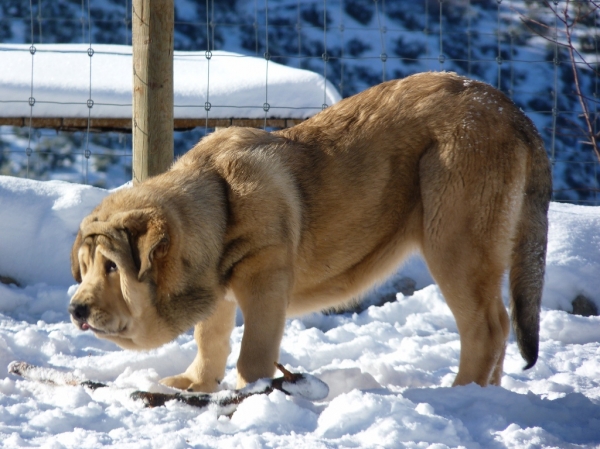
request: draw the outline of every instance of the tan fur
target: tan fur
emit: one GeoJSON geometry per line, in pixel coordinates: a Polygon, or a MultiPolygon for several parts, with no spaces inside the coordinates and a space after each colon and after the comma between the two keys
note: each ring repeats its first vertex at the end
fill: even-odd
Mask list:
{"type": "Polygon", "coordinates": [[[108,196],[82,223],[73,250],[73,274],[81,284],[70,303],[73,312],[82,304],[74,323],[126,348],[148,349],[164,344],[194,325],[199,354],[185,373],[162,380],[166,385],[213,392],[224,375],[236,305],[242,310],[245,326],[238,367],[238,386],[273,375],[286,316],[343,305],[390,275],[410,252],[421,251],[457,322],[462,346],[459,371],[454,384],[499,384],[510,322],[501,297],[502,275],[510,268],[513,320],[520,348],[530,367],[535,363],[538,348],[539,310],[543,277],[551,180],[546,152],[533,125],[511,101],[490,86],[449,73],[425,73],[381,84],[336,104],[294,128],[272,133],[254,129],[230,128],[209,135],[173,165],[168,172],[108,196]]]}

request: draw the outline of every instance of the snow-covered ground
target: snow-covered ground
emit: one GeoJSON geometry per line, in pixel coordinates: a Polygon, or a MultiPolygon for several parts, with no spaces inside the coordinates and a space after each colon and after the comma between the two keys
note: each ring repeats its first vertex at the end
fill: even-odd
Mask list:
{"type": "MultiPolygon", "coordinates": [[[[0,97],[2,101],[0,117],[58,117],[131,118],[133,71],[132,46],[97,44],[37,44],[33,47],[25,44],[0,44],[1,64],[0,69],[0,97]]],[[[339,93],[322,75],[306,70],[289,67],[261,58],[223,51],[205,52],[192,52],[174,51],[174,118],[238,118],[270,118],[307,118],[321,110],[324,104],[331,105],[342,99],[339,93]]]]}
{"type": "MultiPolygon", "coordinates": [[[[416,291],[411,296],[397,295],[397,300],[373,306],[358,314],[327,315],[315,314],[288,322],[279,359],[288,369],[314,374],[330,385],[330,396],[324,401],[315,403],[289,398],[280,392],[248,398],[230,418],[171,401],[166,407],[146,409],[128,397],[134,389],[165,391],[158,379],[185,370],[197,351],[190,332],[161,348],[147,352],[125,351],[76,329],[69,321],[66,309],[74,285],[69,273],[69,250],[80,220],[109,192],[101,189],[56,181],[47,183],[0,176],[0,275],[17,281],[21,286],[0,284],[0,442],[4,447],[91,448],[184,448],[188,447],[275,448],[400,447],[535,448],[600,447],[600,317],[584,317],[570,314],[572,300],[581,293],[600,305],[600,208],[552,203],[550,214],[550,238],[541,327],[540,358],[535,368],[522,372],[523,363],[513,339],[509,341],[502,387],[449,387],[457,370],[460,345],[454,319],[420,259],[411,259],[393,280],[378,289],[370,299],[389,294],[406,276],[416,280],[416,291]],[[110,383],[121,388],[90,390],[80,387],[54,387],[20,379],[8,374],[7,367],[13,359],[75,372],[86,378],[110,383]]],[[[235,383],[235,366],[243,328],[241,321],[234,331],[225,384],[229,388],[235,383]]]]}

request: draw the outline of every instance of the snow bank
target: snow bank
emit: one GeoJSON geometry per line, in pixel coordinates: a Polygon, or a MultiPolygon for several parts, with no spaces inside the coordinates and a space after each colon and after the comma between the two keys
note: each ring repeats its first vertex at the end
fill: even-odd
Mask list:
{"type": "MultiPolygon", "coordinates": [[[[132,50],[130,46],[93,44],[93,56],[88,56],[88,44],[36,44],[33,57],[28,44],[0,44],[2,63],[0,67],[0,97],[2,101],[0,117],[35,117],[70,117],[115,118],[131,118],[132,88],[132,50]],[[29,103],[29,97],[36,99],[32,109],[29,103]],[[88,109],[88,99],[93,99],[93,107],[88,109]]],[[[214,51],[207,56],[205,52],[192,52],[174,51],[174,118],[206,118],[205,103],[210,102],[209,118],[265,118],[264,104],[269,104],[267,116],[274,118],[307,118],[322,110],[323,104],[332,105],[342,97],[328,80],[313,72],[289,67],[264,59],[223,51],[214,51]]]]}
{"type": "Polygon", "coordinates": [[[57,181],[41,182],[12,177],[0,176],[0,211],[1,215],[0,234],[0,275],[9,277],[24,285],[42,283],[67,286],[73,283],[69,265],[70,250],[81,221],[109,192],[103,189],[57,181]]]}
{"type": "Polygon", "coordinates": [[[547,270],[545,279],[544,298],[544,305],[550,308],[571,311],[572,307],[571,303],[578,294],[582,294],[595,302],[600,310],[600,260],[598,256],[600,249],[600,208],[596,207],[553,203],[550,210],[549,241],[547,256],[547,270]]]}

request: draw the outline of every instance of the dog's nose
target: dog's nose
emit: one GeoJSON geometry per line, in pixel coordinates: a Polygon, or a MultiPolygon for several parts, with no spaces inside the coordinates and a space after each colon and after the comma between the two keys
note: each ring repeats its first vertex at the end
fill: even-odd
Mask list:
{"type": "Polygon", "coordinates": [[[68,311],[73,317],[76,321],[81,322],[85,322],[90,314],[90,310],[88,305],[84,304],[73,303],[68,306],[68,311]]]}

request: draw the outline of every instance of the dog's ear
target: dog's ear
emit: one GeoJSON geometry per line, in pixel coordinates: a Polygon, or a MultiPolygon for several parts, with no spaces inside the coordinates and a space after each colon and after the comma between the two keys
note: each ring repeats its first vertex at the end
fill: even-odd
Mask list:
{"type": "Polygon", "coordinates": [[[81,230],[79,230],[72,248],[70,260],[71,264],[71,271],[74,278],[77,283],[81,283],[82,281],[81,270],[79,262],[78,253],[81,245],[82,239],[82,235],[81,230]]]}
{"type": "Polygon", "coordinates": [[[138,270],[138,280],[142,280],[152,267],[154,261],[163,257],[167,254],[170,241],[167,221],[163,214],[153,208],[147,208],[120,213],[113,217],[113,221],[117,221],[120,228],[125,230],[127,234],[133,260],[138,270]]]}
{"type": "Polygon", "coordinates": [[[103,233],[100,227],[103,224],[99,222],[97,216],[93,214],[90,214],[82,220],[71,251],[71,271],[73,276],[78,283],[82,283],[82,277],[81,268],[78,255],[82,244],[88,236],[103,233]]]}

